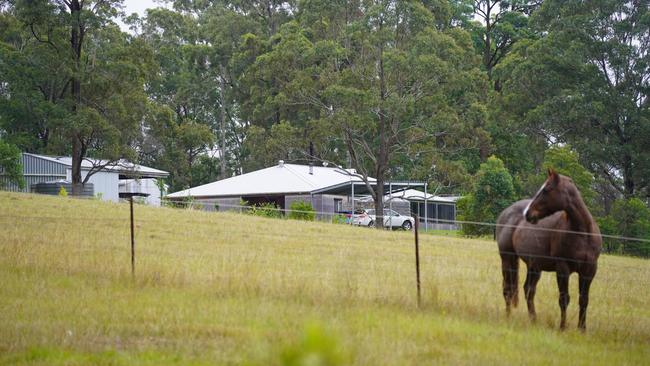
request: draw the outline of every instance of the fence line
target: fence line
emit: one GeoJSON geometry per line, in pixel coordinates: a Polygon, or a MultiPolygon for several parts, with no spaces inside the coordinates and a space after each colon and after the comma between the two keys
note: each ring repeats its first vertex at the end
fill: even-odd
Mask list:
{"type": "MultiPolygon", "coordinates": [[[[579,235],[592,236],[620,240],[641,242],[646,243],[650,243],[650,239],[620,236],[605,234],[588,233],[579,231],[548,228],[540,227],[536,226],[526,226],[524,230],[531,230],[562,233],[579,235]]],[[[518,225],[491,223],[493,222],[486,222],[462,220],[455,220],[432,218],[427,218],[419,217],[420,221],[424,221],[432,223],[459,224],[463,224],[504,228],[518,228],[518,225]]],[[[208,205],[215,205],[219,207],[234,208],[244,210],[248,210],[255,209],[255,206],[251,206],[231,204],[223,204],[210,201],[200,200],[194,200],[188,203],[173,201],[164,201],[182,205],[189,205],[191,209],[193,204],[208,205]]],[[[271,207],[264,207],[260,210],[275,211],[285,213],[289,213],[293,212],[319,215],[324,216],[340,216],[345,214],[320,211],[296,210],[271,207]]]]}
{"type": "MultiPolygon", "coordinates": [[[[45,220],[49,220],[53,223],[57,223],[61,221],[72,221],[79,220],[85,222],[122,222],[126,223],[129,218],[98,218],[76,217],[36,216],[22,216],[0,215],[0,218],[7,218],[24,220],[28,219],[45,220]]],[[[538,259],[561,259],[565,261],[580,264],[588,263],[590,262],[569,258],[560,258],[546,255],[528,254],[524,254],[512,252],[499,252],[497,247],[489,247],[481,245],[475,245],[471,247],[460,246],[453,248],[469,251],[476,251],[476,250],[493,252],[497,254],[501,253],[505,254],[516,255],[522,257],[538,259]]],[[[283,234],[261,233],[253,231],[246,231],[247,238],[268,239],[282,239],[288,237],[283,234]]],[[[406,236],[400,233],[392,233],[389,237],[390,241],[398,242],[411,245],[411,236],[406,236]]],[[[321,238],[328,235],[320,235],[317,233],[307,232],[302,234],[300,240],[311,240],[317,238],[321,238]]],[[[168,223],[168,220],[160,219],[156,220],[146,219],[136,219],[137,223],[155,224],[168,223]]],[[[617,268],[640,269],[637,267],[607,264],[617,268]]],[[[214,236],[210,236],[198,235],[202,239],[214,239],[214,236]]],[[[8,222],[9,225],[16,226],[16,222],[8,222]]],[[[434,242],[433,245],[437,247],[441,247],[441,245],[434,242]]],[[[423,258],[436,258],[433,256],[426,256],[423,258]]],[[[180,234],[187,234],[191,231],[185,231],[180,234]]],[[[464,238],[458,237],[454,239],[461,240],[464,238]]],[[[197,221],[188,221],[189,224],[197,221]]],[[[424,242],[422,244],[432,244],[424,242]]],[[[387,234],[391,232],[384,232],[387,234]]],[[[0,222],[0,225],[4,223],[0,222]]]]}

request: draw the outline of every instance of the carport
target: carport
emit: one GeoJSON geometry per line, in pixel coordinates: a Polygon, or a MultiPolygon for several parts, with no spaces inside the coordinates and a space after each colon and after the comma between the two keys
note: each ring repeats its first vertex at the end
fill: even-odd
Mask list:
{"type": "MultiPolygon", "coordinates": [[[[368,187],[374,188],[376,185],[376,181],[370,180],[367,185],[364,181],[359,181],[360,176],[356,174],[350,174],[351,178],[349,182],[344,182],[336,185],[315,190],[311,192],[312,197],[317,194],[322,194],[345,195],[351,197],[354,209],[355,196],[356,197],[372,195],[368,187]]],[[[410,189],[418,187],[424,189],[424,193],[427,189],[427,183],[418,181],[392,181],[384,183],[384,195],[391,195],[410,189]]],[[[425,200],[424,211],[425,230],[428,229],[427,195],[425,194],[424,199],[425,200]]],[[[390,206],[391,202],[389,200],[389,208],[393,209],[390,206]]]]}

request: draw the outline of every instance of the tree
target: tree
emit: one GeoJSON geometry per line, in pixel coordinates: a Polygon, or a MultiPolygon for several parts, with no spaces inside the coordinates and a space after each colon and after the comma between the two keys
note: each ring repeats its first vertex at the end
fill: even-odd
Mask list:
{"type": "Polygon", "coordinates": [[[493,80],[492,70],[504,57],[518,40],[533,37],[531,29],[528,25],[528,17],[540,4],[541,0],[533,1],[515,0],[511,1],[493,0],[462,0],[456,2],[458,7],[472,10],[472,16],[479,21],[468,22],[465,17],[466,27],[473,32],[476,47],[482,57],[483,66],[489,78],[494,81],[494,88],[499,91],[500,87],[499,80],[493,80]]]}
{"type": "Polygon", "coordinates": [[[25,183],[23,177],[23,171],[21,161],[21,155],[20,151],[17,147],[6,142],[0,139],[0,176],[6,177],[4,180],[0,180],[0,188],[4,188],[5,185],[9,183],[15,183],[20,189],[24,188],[25,183]]]}
{"type": "MultiPolygon", "coordinates": [[[[383,212],[384,183],[394,174],[406,174],[398,168],[391,171],[392,164],[413,152],[416,146],[426,148],[418,156],[418,165],[433,166],[432,160],[442,157],[441,151],[465,149],[481,137],[480,128],[485,112],[482,104],[484,79],[478,70],[478,61],[473,53],[469,36],[465,32],[454,30],[444,32],[436,28],[438,23],[428,7],[418,2],[373,1],[332,8],[318,16],[305,12],[295,21],[282,26],[270,51],[259,56],[247,76],[265,80],[257,89],[271,91],[259,94],[259,115],[272,125],[286,120],[292,127],[300,129],[302,139],[292,151],[307,150],[312,136],[323,132],[325,144],[315,140],[317,155],[332,146],[332,159],[345,160],[344,152],[348,153],[351,164],[367,184],[378,212],[383,212]],[[371,176],[378,180],[374,186],[367,179],[371,176]]],[[[320,2],[308,2],[309,7],[316,7],[320,2]]],[[[377,220],[380,228],[383,220],[377,220]]]]}
{"type": "MultiPolygon", "coordinates": [[[[494,156],[490,156],[481,166],[474,178],[474,186],[470,194],[459,201],[459,220],[466,221],[492,223],[496,222],[497,216],[515,200],[515,195],[512,177],[511,176],[500,159],[494,156]]],[[[484,235],[492,233],[494,227],[485,225],[462,224],[462,232],[466,235],[484,235]]]]}
{"type": "Polygon", "coordinates": [[[7,121],[9,134],[13,134],[23,120],[29,120],[29,111],[36,110],[37,123],[31,133],[38,133],[42,148],[48,151],[72,155],[72,172],[73,194],[80,194],[82,185],[96,172],[122,158],[134,157],[132,144],[137,136],[137,127],[146,109],[147,100],[143,85],[145,79],[152,70],[150,49],[139,40],[122,33],[112,20],[117,14],[121,1],[38,0],[13,2],[4,11],[5,16],[14,18],[24,31],[4,40],[3,63],[14,65],[19,72],[8,72],[6,81],[7,97],[2,110],[3,122],[7,121]],[[82,177],[82,160],[92,161],[93,167],[82,177]],[[88,155],[102,158],[105,160],[87,159],[88,155]]]}
{"type": "MultiPolygon", "coordinates": [[[[602,232],[606,234],[630,238],[650,240],[650,210],[644,202],[637,198],[617,200],[614,204],[611,213],[607,216],[599,220],[602,232]]],[[[650,257],[650,243],[644,241],[620,239],[604,238],[605,248],[609,251],[617,251],[621,253],[639,256],[650,257]]]]}
{"type": "MultiPolygon", "coordinates": [[[[581,165],[578,153],[573,150],[570,146],[552,146],[545,151],[542,166],[542,171],[546,171],[551,168],[560,174],[570,177],[580,192],[582,197],[593,214],[601,209],[597,206],[596,194],[594,190],[595,180],[594,175],[581,165]]],[[[547,174],[537,174],[527,182],[526,196],[532,197],[547,178],[547,174]]]]}
{"type": "Polygon", "coordinates": [[[605,0],[585,2],[550,1],[546,1],[532,17],[534,25],[546,36],[534,41],[520,42],[498,68],[504,82],[504,107],[529,126],[532,133],[538,134],[551,142],[563,142],[571,144],[579,153],[588,168],[607,181],[626,197],[647,193],[650,182],[650,148],[647,142],[650,137],[650,102],[648,98],[650,83],[650,36],[649,7],[647,1],[621,1],[605,0]]]}

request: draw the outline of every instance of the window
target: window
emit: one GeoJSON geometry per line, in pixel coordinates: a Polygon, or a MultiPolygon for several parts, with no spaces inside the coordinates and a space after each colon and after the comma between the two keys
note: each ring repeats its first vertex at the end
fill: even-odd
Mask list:
{"type": "Polygon", "coordinates": [[[342,199],[334,199],[334,211],[337,212],[342,212],[343,210],[342,203],[342,199]]]}

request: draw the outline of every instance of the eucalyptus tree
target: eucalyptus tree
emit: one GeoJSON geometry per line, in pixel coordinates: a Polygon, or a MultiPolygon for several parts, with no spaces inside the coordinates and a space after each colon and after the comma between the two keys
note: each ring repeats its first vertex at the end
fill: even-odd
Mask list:
{"type": "MultiPolygon", "coordinates": [[[[348,154],[353,166],[366,183],[373,197],[378,212],[383,212],[384,183],[401,169],[391,169],[392,163],[403,157],[416,159],[429,170],[444,150],[449,151],[452,146],[461,150],[473,144],[472,140],[482,135],[476,126],[485,118],[484,97],[485,79],[479,69],[479,61],[474,53],[469,35],[458,29],[439,30],[436,18],[428,7],[418,1],[358,1],[354,8],[336,7],[317,16],[313,12],[301,11],[297,20],[283,25],[268,52],[258,57],[250,71],[255,77],[273,81],[278,88],[266,102],[280,113],[275,118],[309,134],[315,124],[323,127],[339,139],[348,154]],[[371,175],[378,180],[374,186],[368,181],[371,175]]],[[[311,1],[302,4],[315,7],[319,2],[311,1]]]]}
{"type": "Polygon", "coordinates": [[[2,11],[5,19],[11,18],[19,26],[12,34],[4,34],[2,60],[6,95],[0,112],[8,133],[20,132],[23,121],[32,126],[41,143],[30,148],[72,155],[72,172],[73,194],[79,193],[81,184],[86,182],[95,171],[121,158],[133,156],[133,142],[137,134],[137,126],[146,109],[147,100],[143,87],[144,80],[152,71],[150,49],[137,39],[122,33],[112,19],[119,14],[120,0],[91,1],[77,0],[38,0],[34,1],[8,1],[2,11]],[[82,178],[81,163],[90,155],[106,159],[97,164],[82,178]],[[36,111],[36,122],[30,122],[30,111],[36,111]]]}
{"type": "Polygon", "coordinates": [[[611,1],[605,0],[585,2],[547,0],[533,16],[533,23],[545,36],[535,41],[521,42],[498,69],[504,80],[504,109],[528,126],[531,132],[545,136],[550,142],[569,142],[580,154],[581,162],[593,172],[607,181],[622,194],[628,196],[647,194],[650,181],[650,108],[649,94],[650,88],[650,6],[648,1],[611,1]]]}

